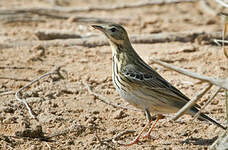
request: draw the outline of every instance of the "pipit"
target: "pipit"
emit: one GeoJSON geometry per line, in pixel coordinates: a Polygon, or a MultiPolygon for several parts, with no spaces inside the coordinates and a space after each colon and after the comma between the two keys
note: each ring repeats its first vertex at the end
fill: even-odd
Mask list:
{"type": "MultiPolygon", "coordinates": [[[[102,31],[108,39],[111,46],[112,52],[112,79],[117,92],[119,93],[121,97],[134,106],[141,109],[145,111],[148,122],[135,139],[126,145],[130,145],[134,144],[138,142],[140,137],[145,130],[150,126],[151,127],[145,135],[144,137],[149,137],[151,132],[153,128],[156,124],[163,116],[162,114],[175,113],[185,105],[190,99],[181,92],[162,77],[147,64],[141,59],[132,46],[129,40],[128,35],[126,31],[121,25],[115,24],[108,24],[106,25],[91,25],[96,29],[102,31]],[[150,112],[158,115],[157,119],[153,125],[151,126],[152,122],[152,118],[150,112]]],[[[199,119],[207,120],[224,129],[227,128],[223,126],[203,113],[200,112],[199,119]]],[[[194,115],[200,110],[200,106],[196,104],[187,111],[187,114],[194,115]]]]}

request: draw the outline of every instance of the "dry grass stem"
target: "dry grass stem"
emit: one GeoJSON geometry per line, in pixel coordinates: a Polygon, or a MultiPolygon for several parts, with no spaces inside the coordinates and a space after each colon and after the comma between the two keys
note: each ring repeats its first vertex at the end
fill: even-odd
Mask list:
{"type": "Polygon", "coordinates": [[[106,6],[96,6],[81,8],[70,8],[53,6],[52,8],[29,8],[11,9],[13,10],[8,9],[2,10],[0,11],[0,15],[15,14],[25,13],[29,13],[40,14],[41,12],[44,13],[66,13],[87,12],[88,11],[112,11],[117,9],[134,8],[143,7],[153,5],[157,5],[174,3],[193,2],[195,2],[195,0],[155,0],[153,1],[141,1],[137,3],[130,3],[118,5],[106,6]]]}
{"type": "Polygon", "coordinates": [[[198,74],[199,73],[192,72],[185,69],[174,66],[175,65],[168,64],[164,62],[158,60],[152,59],[150,59],[152,62],[160,65],[175,71],[179,73],[183,74],[192,78],[198,79],[202,81],[207,82],[214,85],[221,87],[228,90],[228,78],[225,79],[215,78],[210,77],[198,74]]]}
{"type": "Polygon", "coordinates": [[[171,120],[175,120],[174,121],[181,117],[182,115],[194,105],[195,105],[198,100],[203,97],[203,96],[212,86],[212,84],[209,84],[208,86],[201,91],[191,100],[186,104],[185,105],[185,106],[180,109],[171,119],[171,120]]]}
{"type": "Polygon", "coordinates": [[[220,0],[215,0],[215,1],[224,7],[228,8],[228,3],[227,5],[224,1],[220,0]]]}
{"type": "Polygon", "coordinates": [[[228,25],[228,23],[226,23],[224,29],[222,39],[223,40],[222,45],[223,50],[224,54],[228,60],[228,52],[224,45],[225,40],[224,39],[226,36],[228,25]]]}
{"type": "MultiPolygon", "coordinates": [[[[0,48],[7,48],[28,47],[32,47],[37,45],[41,45],[45,47],[56,46],[61,45],[74,46],[95,47],[100,46],[104,46],[109,44],[107,40],[102,36],[97,36],[96,38],[89,36],[80,36],[83,38],[77,39],[69,39],[72,35],[76,37],[77,36],[79,35],[75,34],[67,35],[66,34],[63,36],[67,36],[67,39],[61,40],[59,40],[63,38],[62,37],[61,33],[55,33],[59,35],[59,37],[55,36],[55,40],[41,41],[13,41],[9,43],[5,42],[4,43],[0,42],[0,48]]],[[[221,33],[217,32],[212,33],[196,32],[190,33],[184,32],[180,33],[176,33],[170,32],[172,33],[161,33],[141,35],[134,35],[130,37],[131,42],[135,44],[150,44],[155,43],[172,42],[176,41],[181,42],[192,42],[196,40],[198,38],[202,41],[206,41],[209,43],[213,43],[214,45],[214,41],[210,39],[217,39],[222,38],[222,37],[221,33]]],[[[51,39],[49,36],[47,39],[51,39]]],[[[43,34],[46,36],[47,33],[43,34]]]]}
{"type": "Polygon", "coordinates": [[[96,97],[102,102],[115,108],[120,108],[126,110],[140,111],[142,110],[134,109],[130,108],[119,105],[114,104],[109,101],[111,100],[109,100],[105,97],[94,92],[92,90],[91,86],[85,81],[83,81],[84,86],[85,86],[90,94],[95,96],[96,97]]]}
{"type": "Polygon", "coordinates": [[[26,107],[31,117],[37,120],[38,120],[36,117],[36,115],[32,110],[28,103],[27,103],[25,99],[21,98],[20,97],[19,95],[23,94],[21,93],[22,91],[30,86],[36,82],[47,76],[54,74],[56,74],[60,76],[61,78],[62,76],[59,71],[60,71],[60,68],[62,67],[57,67],[55,70],[42,75],[36,79],[35,79],[23,87],[21,88],[17,91],[16,90],[15,97],[17,101],[18,99],[18,101],[23,103],[26,107]]]}
{"type": "Polygon", "coordinates": [[[2,92],[1,91],[0,96],[9,95],[14,95],[16,93],[13,91],[5,91],[7,92],[2,92]]]}
{"type": "Polygon", "coordinates": [[[207,101],[195,115],[193,118],[193,120],[197,118],[198,118],[198,117],[203,110],[203,108],[204,110],[206,106],[214,99],[221,89],[221,87],[217,87],[216,91],[213,93],[207,101]]]}
{"type": "Polygon", "coordinates": [[[12,77],[6,77],[0,76],[0,79],[6,79],[11,80],[20,81],[31,82],[31,80],[27,79],[16,78],[12,77]]]}
{"type": "Polygon", "coordinates": [[[120,145],[126,145],[126,144],[118,142],[117,140],[122,136],[126,134],[131,134],[135,132],[134,130],[127,130],[125,131],[124,131],[118,134],[112,138],[112,142],[115,143],[119,144],[120,145]]]}

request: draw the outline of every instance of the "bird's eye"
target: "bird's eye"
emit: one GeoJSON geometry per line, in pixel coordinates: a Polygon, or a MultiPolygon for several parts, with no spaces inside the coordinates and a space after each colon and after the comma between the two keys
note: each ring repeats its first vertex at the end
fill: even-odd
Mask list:
{"type": "Polygon", "coordinates": [[[113,32],[117,31],[116,30],[116,28],[111,28],[110,30],[113,32]]]}

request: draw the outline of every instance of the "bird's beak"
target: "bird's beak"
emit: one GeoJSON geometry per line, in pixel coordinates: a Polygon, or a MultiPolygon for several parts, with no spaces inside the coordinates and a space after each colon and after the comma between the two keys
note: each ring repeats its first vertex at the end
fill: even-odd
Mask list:
{"type": "Polygon", "coordinates": [[[103,32],[105,31],[103,30],[105,30],[103,26],[99,25],[91,25],[92,27],[103,32]]]}

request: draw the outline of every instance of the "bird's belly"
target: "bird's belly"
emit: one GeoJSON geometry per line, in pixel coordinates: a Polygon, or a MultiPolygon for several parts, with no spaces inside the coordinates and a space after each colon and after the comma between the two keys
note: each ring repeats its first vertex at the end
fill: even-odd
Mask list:
{"type": "MultiPolygon", "coordinates": [[[[122,98],[128,102],[130,104],[136,107],[137,108],[144,110],[147,106],[151,106],[153,105],[150,104],[146,104],[149,102],[147,102],[142,99],[138,99],[137,96],[132,93],[132,92],[124,90],[120,87],[116,87],[116,91],[118,92],[121,97],[122,98]]],[[[154,113],[155,111],[154,109],[152,110],[152,107],[149,108],[151,109],[148,109],[152,112],[153,111],[154,113]]]]}
{"type": "Polygon", "coordinates": [[[143,88],[137,87],[139,88],[131,88],[129,85],[121,83],[121,82],[120,78],[119,78],[113,74],[112,79],[113,79],[113,83],[117,91],[123,99],[124,99],[130,104],[138,108],[143,110],[147,109],[152,113],[173,113],[179,110],[178,109],[178,108],[170,106],[167,99],[162,96],[158,95],[150,90],[149,93],[143,88]]]}
{"type": "Polygon", "coordinates": [[[169,105],[162,102],[158,99],[151,97],[145,96],[144,94],[137,90],[135,91],[125,91],[127,90],[120,88],[122,87],[116,87],[116,89],[120,96],[130,104],[136,107],[137,108],[144,110],[147,109],[152,113],[156,114],[163,113],[163,114],[174,113],[178,111],[178,108],[172,107],[169,105]]]}
{"type": "Polygon", "coordinates": [[[143,109],[139,106],[141,106],[141,104],[136,98],[130,91],[131,90],[127,90],[123,88],[121,84],[119,84],[116,82],[114,81],[116,80],[114,76],[112,76],[113,80],[113,83],[115,88],[117,92],[121,97],[122,98],[132,105],[138,108],[139,108],[143,109]]]}
{"type": "Polygon", "coordinates": [[[126,91],[120,88],[116,88],[117,91],[121,97],[122,98],[128,102],[130,104],[140,109],[144,109],[143,103],[139,100],[138,100],[136,96],[130,92],[126,92],[126,91]]]}

